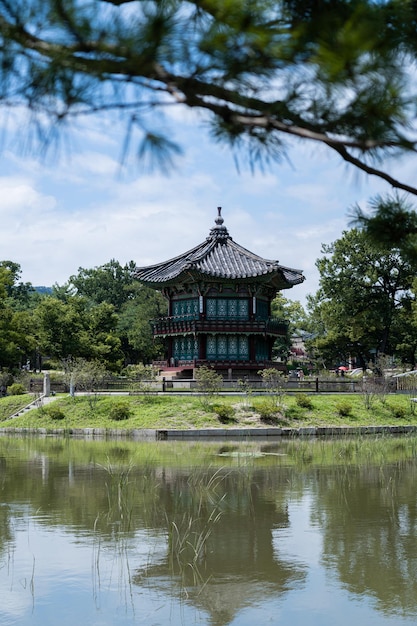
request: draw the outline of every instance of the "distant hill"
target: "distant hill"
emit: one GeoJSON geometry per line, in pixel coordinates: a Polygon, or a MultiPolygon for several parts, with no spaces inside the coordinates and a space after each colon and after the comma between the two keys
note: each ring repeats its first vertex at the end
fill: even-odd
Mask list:
{"type": "Polygon", "coordinates": [[[51,294],[52,292],[52,287],[42,286],[35,286],[33,287],[36,292],[43,294],[51,294]]]}

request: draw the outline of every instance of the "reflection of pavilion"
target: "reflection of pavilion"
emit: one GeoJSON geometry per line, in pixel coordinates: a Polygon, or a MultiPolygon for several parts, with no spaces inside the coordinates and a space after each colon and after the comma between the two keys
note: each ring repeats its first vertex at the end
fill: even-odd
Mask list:
{"type": "MultiPolygon", "coordinates": [[[[264,602],[288,591],[305,579],[304,569],[298,564],[280,560],[272,546],[272,529],[290,526],[285,504],[277,506],[275,502],[268,501],[262,498],[262,485],[242,490],[236,484],[236,475],[231,474],[222,485],[228,497],[218,521],[213,525],[205,546],[204,555],[194,568],[185,559],[183,563],[172,557],[172,545],[168,547],[165,561],[137,572],[132,581],[142,584],[144,578],[147,585],[167,595],[177,597],[208,613],[214,626],[224,626],[230,623],[238,612],[254,603],[264,602]]],[[[185,518],[175,517],[175,511],[169,505],[169,493],[164,505],[170,518],[178,527],[185,518]]],[[[181,492],[184,500],[190,495],[185,493],[187,486],[185,480],[180,486],[176,484],[175,493],[181,492]]],[[[208,505],[199,510],[201,517],[208,518],[212,509],[208,505]]]]}

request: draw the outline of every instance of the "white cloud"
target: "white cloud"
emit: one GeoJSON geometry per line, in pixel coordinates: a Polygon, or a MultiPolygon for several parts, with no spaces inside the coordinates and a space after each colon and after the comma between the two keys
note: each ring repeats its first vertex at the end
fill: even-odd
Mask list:
{"type": "Polygon", "coordinates": [[[27,215],[39,210],[48,211],[56,207],[56,201],[52,196],[43,194],[36,190],[35,186],[29,180],[19,177],[0,177],[0,215],[6,216],[13,212],[15,217],[27,215]]]}
{"type": "MultiPolygon", "coordinates": [[[[385,184],[375,178],[355,175],[354,171],[322,148],[293,142],[290,153],[291,163],[284,161],[263,175],[236,171],[231,153],[213,144],[192,112],[175,108],[168,116],[175,122],[175,136],[185,143],[186,152],[178,170],[168,177],[145,174],[130,157],[122,168],[119,160],[125,127],[114,122],[115,118],[93,118],[81,121],[70,135],[71,151],[66,153],[64,144],[58,159],[37,160],[34,155],[22,157],[20,152],[4,151],[0,158],[0,213],[2,232],[2,258],[15,260],[22,266],[23,278],[37,285],[65,282],[80,267],[95,267],[115,258],[123,263],[132,259],[141,266],[170,258],[198,244],[207,236],[217,214],[216,207],[222,205],[225,224],[234,240],[256,253],[304,271],[308,281],[286,292],[287,297],[304,300],[305,294],[317,290],[318,278],[315,262],[320,254],[321,244],[333,242],[348,225],[347,209],[356,201],[363,206],[376,193],[390,191],[385,184]]],[[[392,162],[389,166],[400,169],[412,180],[416,161],[411,159],[400,163],[392,162]]],[[[20,128],[17,123],[8,127],[12,130],[20,128]]]]}

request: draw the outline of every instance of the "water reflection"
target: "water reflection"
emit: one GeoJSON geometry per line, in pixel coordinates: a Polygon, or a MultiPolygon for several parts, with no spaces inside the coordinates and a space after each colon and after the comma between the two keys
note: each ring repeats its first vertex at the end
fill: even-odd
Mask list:
{"type": "Polygon", "coordinates": [[[413,459],[408,462],[378,467],[357,467],[337,472],[333,477],[317,475],[316,486],[317,497],[313,517],[323,531],[323,563],[336,574],[349,591],[358,595],[366,594],[375,599],[377,608],[386,614],[416,614],[417,582],[417,549],[415,534],[417,526],[416,507],[416,464],[413,459]]]}
{"type": "Polygon", "coordinates": [[[415,623],[417,613],[416,482],[417,442],[416,438],[339,441],[283,441],[260,444],[240,443],[225,446],[209,443],[139,443],[0,437],[0,624],[56,624],[84,623],[101,625],[154,624],[210,624],[289,623],[295,619],[309,625],[361,623],[396,624],[415,623]]]}

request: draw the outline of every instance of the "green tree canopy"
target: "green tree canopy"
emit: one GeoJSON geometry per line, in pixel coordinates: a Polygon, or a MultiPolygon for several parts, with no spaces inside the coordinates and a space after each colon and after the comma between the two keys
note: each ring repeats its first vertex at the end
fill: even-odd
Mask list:
{"type": "MultiPolygon", "coordinates": [[[[412,287],[417,268],[416,264],[403,257],[398,249],[382,249],[381,245],[375,246],[364,232],[353,229],[343,233],[342,237],[333,243],[322,247],[323,256],[316,262],[320,275],[319,292],[309,299],[309,308],[319,336],[313,342],[328,363],[346,362],[349,357],[355,357],[363,367],[377,354],[398,355],[406,359],[404,342],[416,334],[411,312],[415,297],[412,287]]],[[[408,344],[407,356],[414,364],[417,341],[408,344]]]]}
{"type": "Polygon", "coordinates": [[[160,293],[143,285],[136,281],[134,298],[126,302],[120,311],[117,328],[122,342],[123,349],[129,362],[134,363],[140,362],[147,363],[153,359],[163,357],[163,343],[159,340],[154,340],[150,321],[162,315],[166,315],[167,309],[167,305],[166,301],[160,293]]]}
{"type": "Polygon", "coordinates": [[[280,319],[286,321],[288,325],[286,335],[277,339],[274,344],[273,351],[273,355],[279,357],[286,359],[289,355],[292,341],[291,339],[294,334],[298,332],[307,330],[309,326],[307,314],[299,301],[292,301],[285,297],[282,292],[278,292],[276,296],[271,303],[271,314],[273,318],[280,319]]]}
{"type": "Polygon", "coordinates": [[[24,310],[24,302],[28,306],[32,290],[31,285],[18,282],[21,274],[20,266],[16,263],[9,261],[0,261],[0,368],[16,368],[26,364],[26,358],[34,351],[36,344],[36,323],[28,310],[24,310]]]}
{"type": "Polygon", "coordinates": [[[416,186],[393,178],[379,166],[381,157],[416,152],[415,130],[417,86],[412,69],[417,53],[417,6],[413,0],[91,0],[0,0],[0,102],[5,106],[23,105],[32,111],[44,138],[49,129],[71,116],[113,110],[121,111],[127,123],[127,139],[137,130],[140,134],[139,157],[164,167],[179,150],[168,129],[164,133],[159,113],[173,106],[184,106],[203,111],[215,139],[249,155],[250,163],[278,161],[287,154],[287,138],[319,143],[344,161],[369,174],[378,176],[393,186],[417,194],[416,186]]]}
{"type": "Polygon", "coordinates": [[[117,317],[114,312],[114,306],[104,303],[91,308],[86,299],[79,296],[72,296],[66,303],[52,296],[43,298],[33,313],[38,327],[38,344],[42,355],[54,359],[63,360],[69,357],[100,360],[107,369],[120,369],[123,362],[123,354],[121,350],[121,342],[116,332],[117,317]]]}
{"type": "Polygon", "coordinates": [[[123,266],[117,261],[113,259],[101,266],[90,269],[79,268],[77,275],[71,276],[69,280],[69,286],[75,288],[77,294],[86,297],[91,303],[98,304],[105,302],[114,306],[115,310],[119,311],[124,303],[131,299],[135,292],[135,282],[132,275],[136,267],[135,261],[131,261],[123,266]]]}
{"type": "MultiPolygon", "coordinates": [[[[125,357],[125,361],[130,363],[141,362],[147,362],[161,354],[161,345],[153,340],[150,320],[166,312],[166,302],[160,293],[142,285],[132,277],[136,266],[135,262],[131,261],[123,266],[117,261],[113,259],[104,265],[90,269],[80,268],[77,275],[71,276],[66,287],[57,289],[63,299],[70,297],[75,292],[79,296],[85,298],[91,308],[90,319],[99,318],[105,304],[113,307],[116,333],[125,357]]],[[[101,323],[102,331],[106,330],[101,323]]],[[[100,328],[98,324],[96,333],[100,328]]]]}
{"type": "Polygon", "coordinates": [[[414,262],[417,260],[417,215],[414,205],[404,196],[395,193],[391,195],[381,196],[379,195],[369,201],[366,211],[357,205],[352,208],[352,223],[363,231],[374,245],[386,249],[391,248],[400,249],[403,256],[414,262]]]}
{"type": "Polygon", "coordinates": [[[8,260],[0,261],[0,272],[2,277],[1,281],[3,289],[5,290],[4,295],[8,300],[8,304],[15,310],[22,310],[33,307],[37,304],[39,297],[31,283],[28,282],[24,283],[20,280],[22,271],[20,265],[16,262],[8,260]]]}

